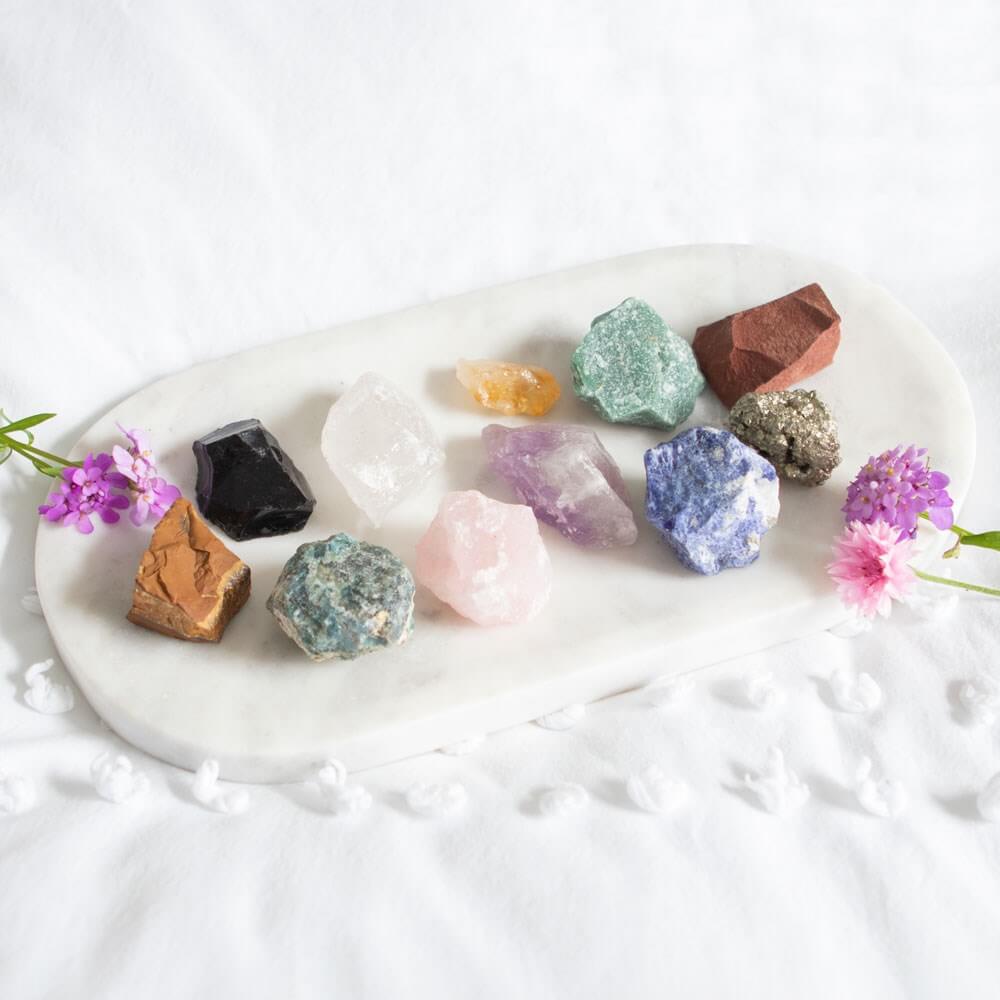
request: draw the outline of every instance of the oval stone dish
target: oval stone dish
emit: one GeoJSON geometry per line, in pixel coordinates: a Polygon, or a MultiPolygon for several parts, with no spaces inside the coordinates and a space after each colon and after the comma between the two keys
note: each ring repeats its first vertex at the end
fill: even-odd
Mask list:
{"type": "MultiPolygon", "coordinates": [[[[193,770],[207,757],[219,759],[223,778],[258,782],[299,781],[324,759],[337,756],[351,771],[413,755],[637,686],[657,676],[683,672],[834,626],[846,617],[825,573],[847,483],[871,452],[913,441],[928,448],[936,467],[950,474],[956,505],[966,496],[974,461],[974,418],[964,381],[943,349],[923,325],[881,288],[838,267],[763,247],[712,245],[654,250],[519,282],[308,335],[207,363],[155,383],[114,408],[83,436],[72,454],[107,449],[116,436],[115,421],[148,428],[158,449],[160,472],[194,499],[192,440],[230,421],[257,416],[306,474],[318,501],[304,532],[240,543],[222,540],[253,568],[253,595],[218,645],[183,643],[127,623],[134,572],[151,530],[127,527],[86,537],[41,523],[36,544],[36,585],[52,634],[69,671],[97,713],[125,740],[169,763],[193,770]],[[605,424],[572,394],[569,357],[594,317],[632,295],[647,300],[676,331],[690,340],[697,327],[815,281],[822,285],[842,318],[842,343],[833,365],[801,384],[818,391],[839,420],[843,460],[830,481],[814,490],[782,483],[780,520],[764,540],[760,559],[749,567],[703,578],[681,567],[643,518],[643,451],[669,436],[658,430],[605,424]],[[421,589],[410,643],[349,662],[310,663],[282,632],[263,605],[285,561],[299,544],[344,530],[388,547],[413,567],[414,547],[447,490],[475,488],[504,501],[512,497],[488,472],[479,433],[499,416],[478,406],[453,375],[458,356],[517,360],[547,367],[561,380],[564,397],[544,419],[593,426],[624,472],[640,531],[636,545],[602,552],[578,548],[547,527],[541,529],[555,569],[553,596],[542,616],[522,626],[475,627],[421,589]],[[327,467],[320,451],[320,432],[330,404],[362,373],[375,369],[418,400],[444,440],[447,460],[424,490],[395,508],[378,530],[368,526],[327,467]],[[100,540],[99,572],[91,558],[100,540]]],[[[723,423],[727,411],[707,388],[686,426],[723,423]]],[[[931,536],[925,559],[942,550],[947,539],[931,536]]]]}

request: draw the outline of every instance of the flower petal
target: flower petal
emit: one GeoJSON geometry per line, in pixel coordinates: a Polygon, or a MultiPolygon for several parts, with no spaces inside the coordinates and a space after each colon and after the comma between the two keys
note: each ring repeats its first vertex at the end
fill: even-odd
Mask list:
{"type": "Polygon", "coordinates": [[[138,497],[130,514],[130,520],[137,526],[143,525],[147,519],[149,508],[149,503],[142,497],[138,497]]]}
{"type": "Polygon", "coordinates": [[[934,526],[940,530],[946,530],[950,529],[954,522],[954,518],[953,511],[951,506],[946,506],[932,505],[928,511],[928,515],[934,526]]]}
{"type": "Polygon", "coordinates": [[[182,496],[181,491],[175,485],[167,484],[157,491],[159,501],[167,507],[182,496]]]}

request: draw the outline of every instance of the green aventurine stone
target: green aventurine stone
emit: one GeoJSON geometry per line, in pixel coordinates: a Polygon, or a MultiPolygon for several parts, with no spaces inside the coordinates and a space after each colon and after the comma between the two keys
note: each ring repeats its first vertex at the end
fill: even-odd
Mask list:
{"type": "Polygon", "coordinates": [[[630,298],[614,309],[595,318],[589,331],[574,353],[572,360],[574,388],[579,398],[591,403],[602,417],[611,422],[637,424],[670,430],[688,418],[705,383],[689,344],[670,329],[660,316],[642,300],[630,298]]]}
{"type": "Polygon", "coordinates": [[[403,644],[412,630],[415,585],[410,572],[400,560],[387,549],[338,533],[324,540],[301,545],[287,562],[266,605],[285,632],[312,660],[351,659],[383,647],[403,644]]]}

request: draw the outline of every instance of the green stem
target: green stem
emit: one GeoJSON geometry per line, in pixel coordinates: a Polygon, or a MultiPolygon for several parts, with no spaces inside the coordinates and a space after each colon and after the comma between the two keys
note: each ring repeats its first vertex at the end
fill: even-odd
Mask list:
{"type": "Polygon", "coordinates": [[[70,467],[79,467],[82,463],[66,459],[12,438],[0,433],[0,444],[30,459],[34,457],[41,458],[59,465],[70,467]]]}
{"type": "Polygon", "coordinates": [[[974,584],[958,581],[948,578],[938,576],[914,569],[914,573],[920,578],[926,581],[953,587],[972,592],[980,593],[996,597],[1000,597],[1000,589],[996,589],[974,584]]]}
{"type": "MultiPolygon", "coordinates": [[[[1000,531],[972,532],[954,524],[948,529],[958,537],[955,543],[944,555],[945,558],[953,558],[957,556],[961,547],[966,546],[995,550],[1000,551],[1000,531]]],[[[925,511],[918,516],[929,519],[925,511]]]]}

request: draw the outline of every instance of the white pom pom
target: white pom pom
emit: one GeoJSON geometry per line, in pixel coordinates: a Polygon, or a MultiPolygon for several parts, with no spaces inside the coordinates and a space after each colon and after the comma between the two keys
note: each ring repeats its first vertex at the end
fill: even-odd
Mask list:
{"type": "Polygon", "coordinates": [[[661,708],[671,708],[682,704],[688,700],[694,688],[694,682],[689,676],[667,676],[656,678],[644,687],[644,692],[650,705],[661,708]]]}
{"type": "Polygon", "coordinates": [[[467,798],[466,789],[460,783],[417,783],[410,787],[405,796],[410,809],[419,815],[434,818],[442,818],[455,814],[464,808],[467,798]]]}
{"type": "Polygon", "coordinates": [[[42,714],[62,714],[73,709],[75,702],[73,692],[69,686],[52,682],[47,673],[55,666],[52,658],[31,665],[27,668],[24,677],[27,688],[24,698],[26,703],[32,708],[42,714]]]}
{"type": "Polygon", "coordinates": [[[195,774],[192,784],[192,795],[199,803],[217,812],[233,815],[241,814],[247,810],[250,800],[248,792],[240,787],[226,791],[221,788],[218,781],[220,769],[218,761],[209,758],[202,763],[195,774]]]}
{"type": "Polygon", "coordinates": [[[542,716],[535,720],[536,724],[542,728],[554,731],[562,731],[570,729],[582,720],[587,710],[583,704],[572,704],[561,710],[542,716]]]}
{"type": "Polygon", "coordinates": [[[766,811],[781,816],[787,815],[801,808],[809,798],[810,792],[808,786],[799,779],[796,773],[786,766],[782,753],[778,747],[773,746],[768,749],[767,762],[763,770],[756,776],[747,774],[744,779],[747,787],[755,793],[766,811]]]}
{"type": "Polygon", "coordinates": [[[562,783],[545,790],[541,795],[539,801],[539,809],[545,816],[566,816],[577,812],[583,808],[589,800],[589,796],[586,790],[579,784],[567,782],[562,783]]]}
{"type": "Polygon", "coordinates": [[[855,676],[851,670],[845,667],[839,667],[831,675],[829,681],[831,692],[835,702],[842,711],[854,713],[864,713],[872,711],[880,705],[882,698],[882,691],[871,675],[863,672],[855,676]]]}
{"type": "Polygon", "coordinates": [[[672,811],[679,807],[687,798],[688,790],[687,786],[682,780],[670,778],[657,765],[651,764],[638,773],[628,777],[625,784],[628,796],[637,807],[647,812],[660,814],[672,811]]]}
{"type": "Polygon", "coordinates": [[[135,771],[130,760],[122,755],[113,756],[110,752],[103,752],[92,761],[90,769],[92,779],[96,792],[103,798],[116,804],[121,804],[133,798],[143,796],[149,790],[149,781],[145,774],[135,771]]]}
{"type": "Polygon", "coordinates": [[[778,707],[786,701],[786,695],[784,691],[776,682],[772,673],[768,672],[749,676],[746,680],[744,685],[746,698],[751,705],[763,711],[771,710],[778,707]]]}
{"type": "Polygon", "coordinates": [[[868,812],[882,818],[896,818],[905,808],[907,798],[904,787],[900,782],[886,778],[875,780],[872,776],[872,762],[867,756],[861,760],[855,779],[855,792],[858,803],[868,812]]]}

